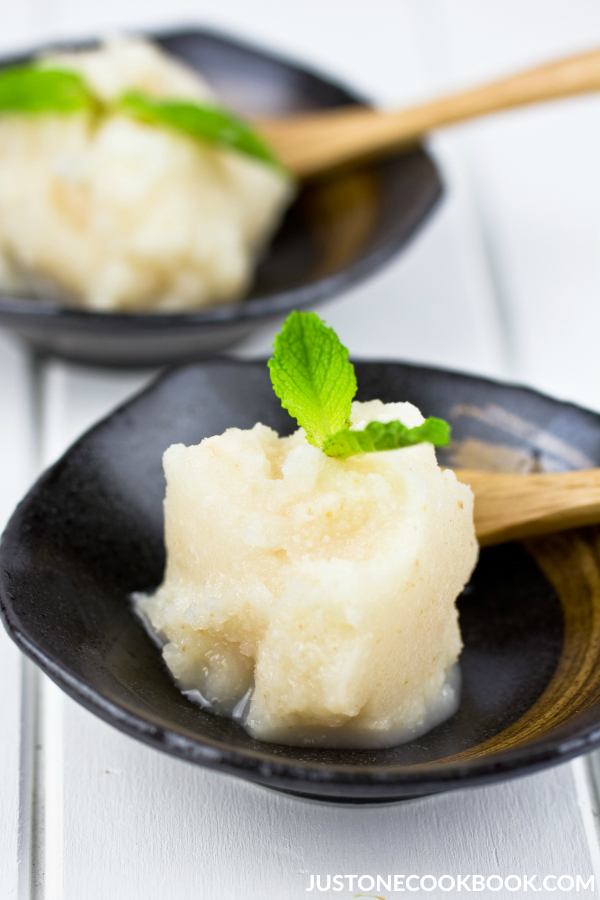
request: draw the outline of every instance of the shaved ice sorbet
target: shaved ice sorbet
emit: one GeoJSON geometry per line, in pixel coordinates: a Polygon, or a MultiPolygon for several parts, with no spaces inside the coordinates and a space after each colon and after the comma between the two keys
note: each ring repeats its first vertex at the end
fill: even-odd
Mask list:
{"type": "MultiPolygon", "coordinates": [[[[308,443],[302,430],[284,438],[259,423],[249,431],[232,428],[195,446],[172,445],[163,457],[167,484],[165,511],[168,562],[163,584],[153,596],[141,599],[138,606],[163,642],[164,660],[181,688],[214,712],[237,717],[255,738],[283,743],[341,747],[386,747],[414,738],[454,712],[458,701],[457,662],[462,647],[455,601],[469,577],[477,557],[471,490],[438,465],[430,443],[336,460],[308,443]]],[[[376,401],[352,404],[352,422],[400,420],[409,427],[424,421],[414,405],[376,401]]]]}

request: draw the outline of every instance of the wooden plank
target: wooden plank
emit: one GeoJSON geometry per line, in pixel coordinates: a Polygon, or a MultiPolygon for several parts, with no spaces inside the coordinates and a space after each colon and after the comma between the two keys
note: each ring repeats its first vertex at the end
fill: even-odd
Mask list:
{"type": "MultiPolygon", "coordinates": [[[[468,162],[489,264],[507,329],[513,377],[535,385],[548,392],[600,409],[598,390],[600,367],[596,336],[600,326],[600,254],[597,247],[600,230],[600,174],[597,163],[600,146],[600,134],[597,127],[600,100],[595,96],[499,117],[461,129],[449,138],[439,137],[434,146],[443,154],[446,143],[459,144],[468,162]]],[[[437,46],[443,59],[443,86],[474,82],[600,44],[600,6],[585,0],[565,4],[557,0],[534,0],[525,6],[517,0],[507,0],[501,5],[480,4],[475,0],[444,0],[439,6],[437,46]]],[[[600,884],[600,858],[598,754],[574,763],[572,771],[593,866],[600,884]]],[[[429,41],[432,30],[423,23],[429,41]]]]}
{"type": "MultiPolygon", "coordinates": [[[[32,851],[31,814],[34,797],[36,705],[36,674],[0,627],[0,716],[2,720],[4,737],[0,743],[0,897],[29,897],[32,886],[32,851]]],[[[35,432],[34,414],[36,402],[33,373],[28,353],[3,332],[0,336],[0,403],[3,416],[4,430],[0,446],[0,528],[4,527],[9,516],[35,472],[35,432]]],[[[0,52],[35,39],[38,29],[35,0],[24,0],[3,11],[0,39],[0,52]]]]}
{"type": "MultiPolygon", "coordinates": [[[[31,711],[22,696],[25,668],[21,655],[1,627],[0,630],[0,715],[4,737],[0,742],[0,886],[0,897],[17,897],[19,882],[27,887],[29,880],[29,853],[28,812],[30,800],[32,763],[29,740],[30,734],[26,730],[31,711]],[[23,803],[23,817],[19,816],[20,799],[23,803]]],[[[0,381],[2,388],[3,437],[0,443],[0,528],[4,527],[9,516],[32,476],[34,455],[32,372],[25,352],[5,335],[0,334],[0,381]]]]}
{"type": "Polygon", "coordinates": [[[180,900],[192,896],[230,900],[263,900],[268,897],[297,900],[305,896],[309,873],[415,873],[419,874],[541,872],[590,873],[590,862],[580,840],[579,809],[568,768],[492,787],[382,808],[341,808],[298,801],[178,762],[126,739],[69,701],[64,702],[65,851],[63,893],[64,900],[102,900],[109,896],[149,900],[180,900]]]}

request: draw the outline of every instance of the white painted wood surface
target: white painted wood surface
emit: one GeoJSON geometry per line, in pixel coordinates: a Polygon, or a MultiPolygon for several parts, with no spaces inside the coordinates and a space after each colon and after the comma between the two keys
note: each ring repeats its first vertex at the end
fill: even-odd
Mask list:
{"type": "MultiPolygon", "coordinates": [[[[26,822],[29,811],[30,774],[28,717],[30,712],[25,684],[27,665],[5,633],[0,628],[0,715],[2,722],[0,741],[0,896],[16,896],[16,888],[20,875],[27,876],[19,868],[19,850],[23,840],[27,840],[26,822]],[[20,819],[20,806],[25,818],[20,819]],[[21,741],[22,725],[24,741],[21,741]]],[[[0,334],[0,381],[2,393],[1,407],[4,423],[4,436],[0,442],[0,522],[2,526],[31,479],[35,467],[34,448],[33,374],[27,356],[5,336],[0,334]]]]}
{"type": "MultiPolygon", "coordinates": [[[[510,783],[382,809],[345,809],[301,803],[171,760],[117,733],[66,698],[22,661],[4,634],[0,639],[0,898],[65,900],[221,898],[225,900],[304,897],[308,873],[592,873],[600,877],[596,802],[588,761],[581,761],[510,783]]],[[[594,350],[600,326],[600,198],[598,100],[590,98],[473,125],[433,139],[432,146],[443,167],[448,193],[443,206],[405,254],[378,276],[328,305],[325,313],[357,355],[409,359],[529,381],[548,390],[599,407],[600,357],[594,350]]],[[[275,3],[270,0],[173,0],[107,0],[94,5],[73,0],[0,1],[2,46],[25,44],[50,36],[112,30],[125,25],[202,21],[234,30],[311,60],[353,82],[384,103],[401,103],[600,41],[600,6],[589,0],[373,0],[368,4],[339,0],[275,3]]],[[[0,520],[5,518],[36,467],[53,459],[84,428],[147,380],[149,373],[99,372],[53,362],[36,371],[27,357],[8,337],[0,338],[0,404],[6,426],[0,444],[0,520]]],[[[273,332],[270,328],[253,336],[238,351],[245,354],[267,353],[273,332]]]]}

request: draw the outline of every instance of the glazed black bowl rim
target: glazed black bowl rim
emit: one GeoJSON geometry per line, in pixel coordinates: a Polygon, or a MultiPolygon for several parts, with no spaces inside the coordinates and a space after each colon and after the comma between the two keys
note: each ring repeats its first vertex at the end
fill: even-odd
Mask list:
{"type": "MultiPolygon", "coordinates": [[[[9,634],[22,651],[70,696],[105,721],[147,744],[184,760],[257,781],[267,780],[269,784],[294,791],[316,784],[325,786],[351,785],[366,791],[384,786],[415,789],[414,796],[495,780],[507,774],[524,775],[550,764],[566,761],[581,753],[600,746],[600,723],[576,727],[570,736],[562,738],[543,738],[515,749],[500,751],[485,758],[438,764],[433,774],[429,764],[385,766],[346,764],[327,765],[318,762],[288,763],[281,756],[262,750],[235,751],[223,742],[206,740],[203,736],[191,737],[175,734],[168,729],[151,724],[141,716],[106,698],[66,670],[23,632],[8,597],[6,574],[2,559],[7,547],[18,536],[25,507],[35,501],[37,492],[53,477],[65,458],[87,440],[113,416],[121,414],[173,374],[197,367],[197,363],[169,368],[91,427],[50,467],[37,479],[11,517],[2,536],[0,548],[0,615],[9,634]]],[[[360,359],[360,362],[402,367],[441,376],[449,373],[495,387],[506,387],[598,419],[600,425],[600,415],[578,404],[560,400],[524,385],[436,367],[401,363],[396,360],[360,359]]],[[[201,366],[226,363],[239,368],[260,364],[260,360],[240,360],[222,356],[217,356],[202,361],[201,366]]]]}
{"type": "MultiPolygon", "coordinates": [[[[278,292],[269,297],[256,297],[252,302],[238,301],[194,311],[129,313],[103,312],[67,307],[43,298],[0,295],[0,315],[16,318],[26,318],[31,315],[44,318],[48,324],[66,322],[70,324],[112,331],[115,326],[127,329],[152,331],[180,326],[193,325],[217,326],[234,321],[244,323],[283,314],[294,309],[312,305],[359,282],[380,268],[395,255],[398,249],[398,239],[392,230],[381,245],[360,257],[342,270],[308,285],[278,292]]],[[[122,32],[154,39],[166,39],[195,31],[218,41],[261,55],[267,53],[270,58],[282,65],[294,67],[310,77],[324,81],[344,93],[357,104],[371,106],[371,101],[343,80],[332,76],[312,64],[306,65],[295,56],[280,52],[235,34],[189,22],[162,28],[125,28],[122,32]]],[[[100,38],[87,36],[63,41],[52,41],[0,57],[0,65],[13,64],[45,50],[89,46],[95,45],[100,38]]],[[[425,150],[419,146],[418,151],[427,156],[425,150]]]]}

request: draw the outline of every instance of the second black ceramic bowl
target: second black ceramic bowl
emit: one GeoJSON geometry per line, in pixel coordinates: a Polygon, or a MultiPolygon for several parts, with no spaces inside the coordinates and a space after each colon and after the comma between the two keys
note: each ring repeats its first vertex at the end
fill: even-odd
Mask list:
{"type": "MultiPolygon", "coordinates": [[[[52,302],[37,299],[0,296],[0,326],[14,331],[40,351],[76,360],[111,365],[154,365],[194,358],[233,344],[256,326],[290,310],[312,305],[338,293],[366,277],[397,253],[429,212],[440,193],[440,181],[433,162],[421,148],[344,174],[333,175],[302,189],[259,266],[249,294],[242,302],[196,312],[160,314],[105,314],[63,308],[52,302]]],[[[206,30],[186,29],[149,35],[172,54],[201,71],[225,104],[250,117],[282,116],[296,112],[365,102],[364,98],[327,77],[274,54],[206,30]]],[[[23,56],[3,59],[2,65],[24,60],[23,56]]]]}
{"type": "MultiPolygon", "coordinates": [[[[0,608],[10,634],[24,651],[79,702],[124,732],[177,757],[272,787],[322,799],[387,801],[467,786],[526,772],[570,757],[600,744],[600,528],[589,528],[531,542],[484,549],[470,585],[458,602],[463,643],[461,704],[455,715],[428,733],[402,746],[383,750],[325,750],[269,744],[253,739],[236,723],[200,709],[177,690],[156,648],[132,610],[130,592],[151,589],[161,581],[164,563],[161,454],[171,442],[194,443],[231,425],[245,428],[260,420],[284,432],[293,424],[274,398],[265,364],[216,361],[175,370],[99,424],[42,477],[13,516],[0,546],[0,608]]],[[[545,470],[599,465],[600,461],[600,417],[527,390],[460,375],[398,364],[373,362],[356,365],[361,398],[410,399],[428,413],[450,419],[455,440],[444,461],[463,466],[545,470]]]]}

